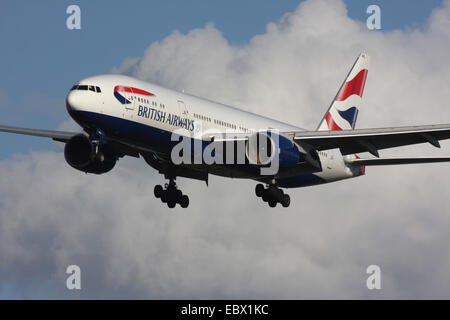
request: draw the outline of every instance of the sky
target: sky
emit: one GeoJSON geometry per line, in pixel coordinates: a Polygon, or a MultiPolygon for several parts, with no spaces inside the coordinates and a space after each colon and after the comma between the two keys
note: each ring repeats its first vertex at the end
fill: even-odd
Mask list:
{"type": "MultiPolygon", "coordinates": [[[[448,241],[450,215],[446,192],[449,184],[445,178],[450,169],[444,164],[370,168],[365,177],[317,187],[290,190],[291,208],[272,210],[254,196],[254,182],[212,177],[209,188],[199,182],[179,178],[179,185],[192,199],[188,210],[170,210],[153,198],[153,186],[164,180],[140,159],[122,159],[110,174],[95,176],[74,171],[64,161],[61,144],[39,138],[4,134],[0,134],[0,298],[288,298],[449,298],[450,292],[448,241]],[[72,263],[81,266],[83,289],[71,292],[65,288],[65,268],[72,263]],[[365,287],[366,269],[369,264],[378,264],[382,271],[382,290],[370,291],[365,287]]],[[[349,1],[333,0],[281,1],[196,1],[133,1],[125,7],[118,1],[2,1],[0,5],[0,37],[3,43],[0,55],[0,105],[2,124],[49,129],[77,129],[65,112],[64,98],[72,84],[82,78],[99,73],[122,73],[246,109],[306,128],[315,128],[355,58],[363,50],[373,57],[357,128],[448,122],[450,68],[445,62],[450,53],[450,1],[349,1]],[[382,30],[371,31],[366,28],[367,8],[371,3],[381,6],[382,30]],[[66,6],[76,3],[81,7],[81,30],[66,29],[66,6]]],[[[441,151],[425,145],[385,152],[381,155],[447,155],[450,144],[443,142],[441,151]]]]}
{"type": "MultiPolygon", "coordinates": [[[[248,0],[244,1],[199,0],[185,1],[132,1],[132,5],[123,8],[123,1],[5,1],[0,3],[0,36],[3,43],[0,64],[0,107],[4,112],[1,124],[55,129],[68,120],[64,100],[68,90],[78,80],[92,75],[108,73],[126,58],[142,56],[148,46],[167,37],[175,30],[184,33],[196,28],[201,28],[212,22],[232,45],[243,46],[254,36],[265,32],[267,24],[278,20],[286,13],[294,10],[299,5],[299,0],[267,1],[248,0]],[[79,5],[82,13],[82,30],[67,30],[66,25],[66,8],[73,3],[79,5]]],[[[366,9],[370,4],[379,3],[382,7],[382,27],[384,31],[423,26],[432,9],[442,1],[430,0],[415,1],[413,6],[408,0],[382,1],[370,0],[346,0],[348,16],[364,22],[368,16],[366,9]]],[[[57,148],[51,141],[29,137],[0,135],[0,142],[3,147],[0,151],[0,159],[7,159],[12,154],[57,148]]]]}

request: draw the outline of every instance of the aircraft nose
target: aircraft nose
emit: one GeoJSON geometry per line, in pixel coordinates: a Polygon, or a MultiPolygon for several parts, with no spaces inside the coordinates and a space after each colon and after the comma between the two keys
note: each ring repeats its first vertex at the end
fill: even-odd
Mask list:
{"type": "Polygon", "coordinates": [[[79,92],[75,91],[77,90],[73,90],[69,92],[66,98],[66,107],[69,112],[72,111],[76,111],[79,109],[80,105],[80,101],[79,92]]]}

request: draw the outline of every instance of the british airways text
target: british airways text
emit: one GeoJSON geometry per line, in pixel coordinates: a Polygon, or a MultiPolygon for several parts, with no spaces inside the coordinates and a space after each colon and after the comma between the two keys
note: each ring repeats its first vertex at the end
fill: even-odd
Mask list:
{"type": "Polygon", "coordinates": [[[187,118],[182,118],[177,115],[172,114],[164,111],[154,109],[154,108],[145,107],[140,105],[138,109],[137,115],[144,118],[151,119],[155,121],[164,122],[169,124],[173,126],[184,128],[193,132],[194,128],[194,121],[187,118]]]}

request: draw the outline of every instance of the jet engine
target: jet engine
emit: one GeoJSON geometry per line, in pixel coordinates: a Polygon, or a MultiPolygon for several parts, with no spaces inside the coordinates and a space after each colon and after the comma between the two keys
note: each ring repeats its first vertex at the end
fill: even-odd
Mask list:
{"type": "Polygon", "coordinates": [[[268,165],[278,156],[279,166],[281,168],[287,168],[295,166],[301,159],[302,155],[294,142],[284,136],[271,132],[257,132],[250,136],[246,144],[246,158],[250,163],[263,166],[268,165]]]}
{"type": "Polygon", "coordinates": [[[106,143],[100,144],[93,143],[88,137],[82,134],[73,136],[66,144],[64,152],[65,159],[69,165],[76,169],[87,173],[102,174],[111,170],[115,165],[118,158],[111,145],[106,143]]]}

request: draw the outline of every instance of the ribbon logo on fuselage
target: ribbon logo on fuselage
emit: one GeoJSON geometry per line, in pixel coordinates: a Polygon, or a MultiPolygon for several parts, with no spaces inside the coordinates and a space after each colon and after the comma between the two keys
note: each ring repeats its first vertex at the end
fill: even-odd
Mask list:
{"type": "Polygon", "coordinates": [[[131,104],[131,101],[124,96],[121,92],[126,92],[137,95],[141,95],[149,97],[150,96],[155,96],[155,95],[147,91],[140,89],[132,87],[126,86],[117,85],[114,89],[114,95],[117,100],[122,104],[131,104]]]}

